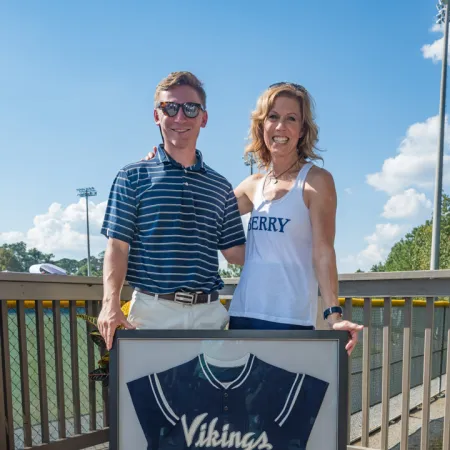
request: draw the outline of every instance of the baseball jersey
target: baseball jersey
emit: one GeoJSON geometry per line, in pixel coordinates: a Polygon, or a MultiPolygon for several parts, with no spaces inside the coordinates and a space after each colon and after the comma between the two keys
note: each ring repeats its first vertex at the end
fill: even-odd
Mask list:
{"type": "Polygon", "coordinates": [[[167,370],[145,376],[127,383],[132,402],[148,444],[147,450],[172,450],[194,448],[209,449],[226,448],[252,450],[298,450],[305,449],[328,387],[327,382],[305,374],[290,372],[265,362],[251,353],[239,367],[211,365],[203,353],[191,360],[167,370]]]}

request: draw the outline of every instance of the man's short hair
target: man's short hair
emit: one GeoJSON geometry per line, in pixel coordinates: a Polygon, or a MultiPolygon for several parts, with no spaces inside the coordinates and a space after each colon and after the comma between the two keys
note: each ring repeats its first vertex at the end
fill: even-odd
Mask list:
{"type": "Polygon", "coordinates": [[[162,91],[166,91],[176,86],[183,86],[183,85],[192,87],[198,94],[201,100],[202,105],[206,108],[206,95],[205,91],[203,87],[203,83],[194,75],[190,72],[184,71],[180,71],[176,72],[172,72],[160,82],[157,86],[155,91],[154,102],[155,108],[159,100],[159,93],[162,91]]]}

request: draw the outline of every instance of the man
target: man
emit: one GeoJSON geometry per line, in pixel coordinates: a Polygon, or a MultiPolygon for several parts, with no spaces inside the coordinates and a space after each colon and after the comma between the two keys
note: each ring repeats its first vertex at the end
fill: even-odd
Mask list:
{"type": "Polygon", "coordinates": [[[228,323],[228,312],[218,299],[218,292],[224,285],[218,273],[218,249],[229,263],[242,265],[244,261],[245,236],[233,189],[227,180],[204,163],[201,152],[195,148],[200,130],[207,125],[206,95],[201,82],[190,72],[173,72],[160,82],[155,91],[154,118],[163,138],[163,144],[158,147],[155,159],[130,164],[120,170],[112,185],[102,230],[108,240],[104,261],[104,288],[103,305],[98,320],[98,328],[110,350],[115,329],[121,325],[127,328],[178,328],[221,329],[228,323]],[[120,293],[125,278],[134,289],[128,321],[120,309],[120,293]]]}

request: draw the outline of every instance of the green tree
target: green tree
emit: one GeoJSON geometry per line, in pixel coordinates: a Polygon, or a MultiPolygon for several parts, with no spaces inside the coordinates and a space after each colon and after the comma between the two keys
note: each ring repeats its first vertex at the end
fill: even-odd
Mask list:
{"type": "MultiPolygon", "coordinates": [[[[91,272],[91,276],[99,277],[103,276],[103,264],[104,252],[101,252],[97,257],[91,256],[90,258],[91,272]]],[[[79,261],[79,268],[76,275],[81,276],[88,276],[88,271],[87,258],[82,259],[84,260],[79,261]]]]}
{"type": "Polygon", "coordinates": [[[21,266],[19,262],[12,251],[6,248],[1,247],[0,250],[0,271],[7,271],[20,272],[21,270],[21,266]]]}
{"type": "MultiPolygon", "coordinates": [[[[385,262],[374,265],[371,269],[372,272],[378,272],[428,270],[430,265],[432,234],[432,220],[428,220],[423,224],[416,227],[409,233],[392,247],[388,256],[385,262]]],[[[440,262],[439,266],[441,269],[450,268],[450,196],[443,194],[442,205],[442,212],[440,232],[440,262]]]]}
{"type": "MultiPolygon", "coordinates": [[[[87,257],[79,261],[75,259],[63,258],[55,261],[53,253],[44,253],[34,248],[28,249],[24,242],[0,245],[0,271],[6,270],[20,272],[28,272],[31,265],[43,263],[49,263],[54,264],[63,269],[70,275],[87,276],[87,257]]],[[[103,263],[105,251],[99,253],[97,257],[91,255],[91,276],[97,276],[101,277],[103,274],[103,263]]]]}
{"type": "Polygon", "coordinates": [[[52,263],[53,261],[54,255],[50,253],[46,254],[34,248],[27,250],[27,246],[23,241],[18,243],[8,244],[4,244],[0,247],[11,252],[16,260],[18,264],[19,271],[24,272],[28,272],[31,265],[35,264],[44,263],[52,263]]]}
{"type": "Polygon", "coordinates": [[[219,269],[219,275],[223,278],[235,278],[240,277],[243,267],[235,264],[228,264],[228,268],[226,269],[219,269]]]}
{"type": "Polygon", "coordinates": [[[76,275],[80,267],[80,263],[79,261],[75,259],[63,258],[52,263],[65,270],[66,270],[67,274],[72,275],[76,275]]]}
{"type": "Polygon", "coordinates": [[[373,267],[369,270],[372,272],[384,272],[384,266],[381,262],[371,266],[373,267]]]}

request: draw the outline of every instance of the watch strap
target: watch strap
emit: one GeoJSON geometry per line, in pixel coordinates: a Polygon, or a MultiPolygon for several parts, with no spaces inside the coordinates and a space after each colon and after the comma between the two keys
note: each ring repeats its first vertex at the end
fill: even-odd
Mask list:
{"type": "Polygon", "coordinates": [[[325,309],[324,314],[323,312],[324,320],[328,320],[327,319],[329,315],[335,313],[339,313],[342,317],[343,313],[343,310],[341,306],[332,306],[332,307],[325,309]]]}

